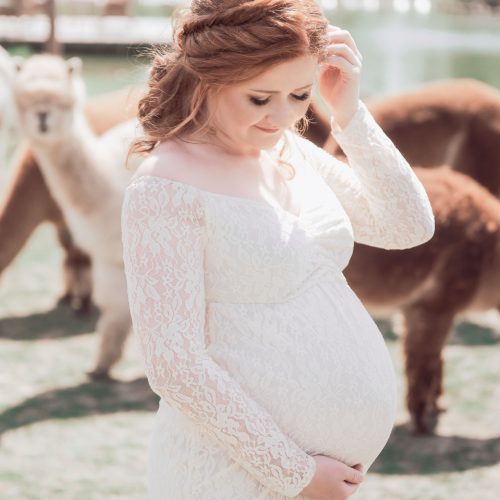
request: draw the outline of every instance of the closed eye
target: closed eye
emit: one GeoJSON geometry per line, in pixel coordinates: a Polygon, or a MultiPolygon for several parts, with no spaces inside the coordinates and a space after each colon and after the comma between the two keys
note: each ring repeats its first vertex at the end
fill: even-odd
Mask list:
{"type": "Polygon", "coordinates": [[[307,92],[299,96],[292,94],[292,96],[296,99],[300,101],[304,101],[308,99],[310,97],[310,93],[307,92]]]}
{"type": "Polygon", "coordinates": [[[269,102],[269,98],[265,99],[266,100],[261,100],[254,97],[250,97],[250,101],[254,104],[260,106],[267,104],[269,102]]]}
{"type": "MultiPolygon", "coordinates": [[[[251,96],[250,99],[251,102],[258,106],[262,106],[266,104],[270,101],[270,98],[263,99],[259,99],[255,97],[251,96]]],[[[303,101],[307,100],[310,96],[310,95],[309,91],[305,93],[300,95],[291,94],[291,96],[295,99],[299,101],[303,101]]]]}

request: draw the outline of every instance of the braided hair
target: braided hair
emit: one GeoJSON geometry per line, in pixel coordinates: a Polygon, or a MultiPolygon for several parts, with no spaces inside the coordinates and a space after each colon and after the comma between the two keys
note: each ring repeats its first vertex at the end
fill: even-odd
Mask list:
{"type": "MultiPolygon", "coordinates": [[[[213,130],[206,104],[209,96],[215,94],[224,87],[250,80],[275,65],[303,55],[321,55],[328,45],[327,32],[328,22],[315,0],[193,0],[189,8],[177,9],[173,16],[173,38],[171,46],[154,49],[154,56],[149,75],[148,89],[139,102],[138,116],[145,135],[132,144],[130,152],[149,153],[158,143],[174,137],[184,140],[196,131],[213,130]]],[[[293,130],[300,133],[307,127],[307,118],[303,117],[293,126],[293,130]]]]}

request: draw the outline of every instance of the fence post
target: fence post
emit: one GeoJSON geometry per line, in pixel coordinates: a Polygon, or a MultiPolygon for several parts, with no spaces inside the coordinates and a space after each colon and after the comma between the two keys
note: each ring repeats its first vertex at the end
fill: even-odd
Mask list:
{"type": "Polygon", "coordinates": [[[61,54],[61,47],[57,39],[56,32],[57,13],[56,10],[56,0],[46,0],[46,11],[49,18],[50,30],[48,39],[46,45],[46,51],[52,54],[61,54]]]}

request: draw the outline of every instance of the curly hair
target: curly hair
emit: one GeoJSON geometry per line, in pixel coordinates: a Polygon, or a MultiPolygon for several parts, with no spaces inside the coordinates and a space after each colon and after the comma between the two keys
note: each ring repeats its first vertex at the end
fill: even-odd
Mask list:
{"type": "MultiPolygon", "coordinates": [[[[130,151],[134,153],[149,153],[158,143],[174,137],[185,141],[195,131],[212,131],[211,117],[207,111],[207,98],[225,87],[251,80],[275,65],[303,55],[322,55],[328,44],[327,32],[328,22],[315,0],[193,0],[190,8],[177,9],[172,16],[173,40],[171,46],[154,49],[154,57],[149,76],[148,89],[139,102],[138,117],[144,131],[144,136],[133,143],[130,151]]],[[[305,115],[289,128],[301,134],[309,126],[305,115]]],[[[286,145],[286,140],[279,156],[280,164],[286,145]]]]}

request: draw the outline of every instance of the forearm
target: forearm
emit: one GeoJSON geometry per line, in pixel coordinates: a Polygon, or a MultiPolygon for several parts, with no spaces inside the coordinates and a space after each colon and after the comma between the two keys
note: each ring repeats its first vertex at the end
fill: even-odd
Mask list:
{"type": "Polygon", "coordinates": [[[430,239],[434,232],[434,217],[428,197],[422,184],[406,160],[376,122],[362,101],[359,101],[358,110],[343,130],[335,120],[331,118],[332,134],[347,156],[351,172],[342,171],[338,168],[327,169],[327,183],[332,186],[338,186],[337,193],[341,202],[353,221],[356,241],[385,248],[407,248],[421,244],[430,239]],[[338,178],[341,173],[344,179],[338,178]],[[345,177],[349,177],[347,183],[345,177]]]}

